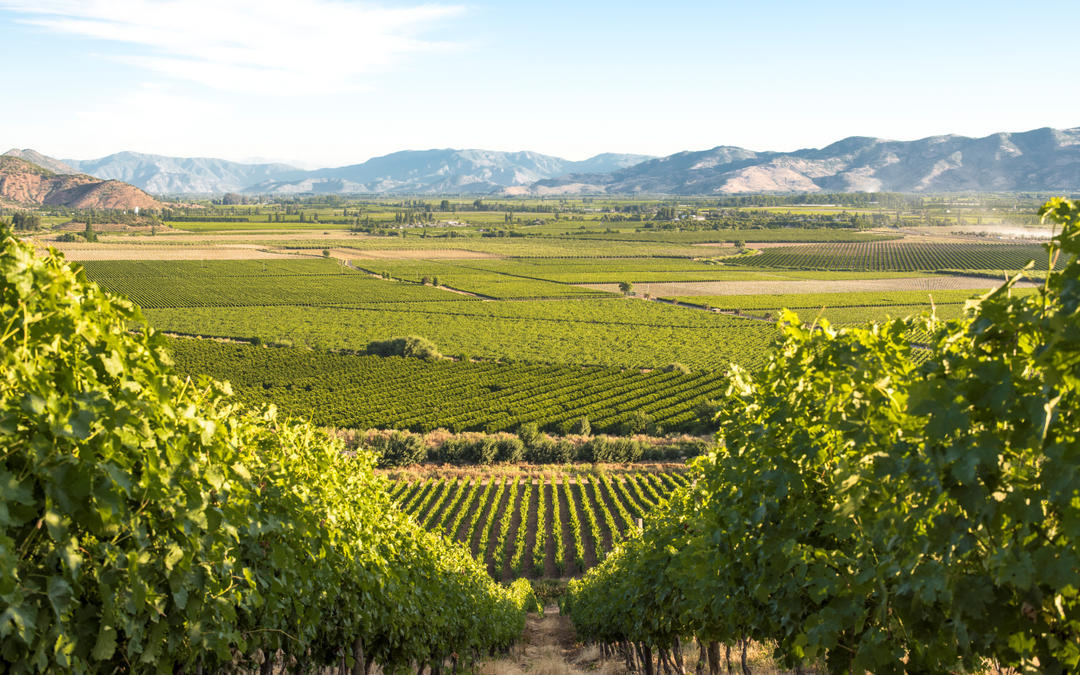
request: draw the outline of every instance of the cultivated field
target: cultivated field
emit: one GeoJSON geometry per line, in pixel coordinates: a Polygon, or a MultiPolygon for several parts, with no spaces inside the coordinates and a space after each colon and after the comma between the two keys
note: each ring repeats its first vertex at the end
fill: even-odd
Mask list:
{"type": "Polygon", "coordinates": [[[414,516],[419,524],[431,531],[441,531],[464,547],[485,566],[496,581],[520,578],[554,578],[580,575],[603,560],[612,547],[664,499],[667,493],[688,483],[679,470],[661,470],[609,473],[599,470],[592,474],[558,472],[542,477],[509,474],[478,477],[446,477],[396,481],[390,486],[391,495],[402,510],[414,516]]]}

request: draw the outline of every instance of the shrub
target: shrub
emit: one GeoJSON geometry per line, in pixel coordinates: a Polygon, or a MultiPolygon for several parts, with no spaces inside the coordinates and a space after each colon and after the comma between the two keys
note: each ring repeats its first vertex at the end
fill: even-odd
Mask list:
{"type": "Polygon", "coordinates": [[[485,436],[479,443],[474,446],[474,461],[480,464],[487,465],[493,464],[497,461],[499,452],[499,442],[494,436],[485,436]]]}
{"type": "Polygon", "coordinates": [[[390,436],[377,436],[372,442],[371,447],[379,457],[378,466],[382,468],[391,468],[406,467],[423,462],[427,455],[427,449],[422,436],[401,431],[396,431],[390,436]]]}
{"type": "Polygon", "coordinates": [[[367,354],[386,357],[395,356],[428,359],[438,359],[442,357],[435,344],[426,338],[418,336],[406,336],[393,338],[381,341],[373,341],[369,343],[366,350],[367,354]]]}
{"type": "Polygon", "coordinates": [[[554,444],[552,459],[552,463],[558,463],[562,464],[572,462],[577,455],[577,450],[574,444],[567,440],[563,439],[554,444]]]}
{"type": "Polygon", "coordinates": [[[661,369],[665,372],[671,372],[676,371],[682,374],[688,374],[691,372],[690,368],[683,364],[678,362],[673,362],[665,366],[661,369]]]}
{"type": "Polygon", "coordinates": [[[530,448],[540,442],[541,436],[538,427],[535,423],[525,423],[520,426],[516,434],[526,448],[530,448]]]}
{"type": "Polygon", "coordinates": [[[498,461],[514,463],[523,461],[526,454],[526,447],[522,440],[516,437],[504,438],[498,441],[498,450],[497,457],[498,461]]]}

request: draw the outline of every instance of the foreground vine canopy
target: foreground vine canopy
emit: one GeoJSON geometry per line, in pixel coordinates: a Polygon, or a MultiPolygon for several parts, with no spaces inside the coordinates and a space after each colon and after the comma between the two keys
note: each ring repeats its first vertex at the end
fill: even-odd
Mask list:
{"type": "Polygon", "coordinates": [[[610,643],[632,641],[666,650],[679,636],[732,645],[743,638],[772,643],[786,667],[820,662],[832,673],[954,673],[1003,666],[1052,675],[1076,671],[1080,664],[1080,274],[1080,203],[1058,199],[1045,204],[1040,213],[1058,232],[1040,266],[1054,270],[1038,293],[1018,297],[1009,290],[1021,275],[968,305],[967,318],[944,323],[929,317],[893,321],[863,329],[803,325],[793,313],[784,313],[782,334],[764,370],[753,375],[735,367],[717,419],[722,448],[695,461],[692,483],[649,519],[643,533],[617,549],[583,579],[572,583],[567,603],[580,636],[610,643]],[[904,335],[914,329],[932,336],[928,358],[918,358],[904,335]]]}
{"type": "Polygon", "coordinates": [[[127,327],[142,323],[141,311],[126,300],[104,293],[54,251],[43,258],[7,232],[0,232],[0,611],[0,660],[11,673],[165,673],[225,670],[273,663],[306,666],[374,661],[387,667],[504,647],[522,634],[525,610],[536,610],[536,599],[525,580],[507,588],[495,584],[478,563],[439,534],[430,534],[393,506],[368,454],[349,455],[314,427],[278,419],[273,409],[247,412],[230,399],[227,385],[174,376],[163,339],[152,330],[132,334],[127,327]]]}

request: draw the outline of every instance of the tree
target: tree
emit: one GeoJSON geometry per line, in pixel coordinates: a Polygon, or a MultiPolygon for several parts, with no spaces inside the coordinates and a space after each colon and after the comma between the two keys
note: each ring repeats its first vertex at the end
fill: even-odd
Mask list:
{"type": "Polygon", "coordinates": [[[633,284],[627,281],[619,282],[619,289],[624,295],[629,294],[633,291],[633,284]]]}
{"type": "Polygon", "coordinates": [[[330,250],[328,249],[323,249],[322,253],[324,257],[330,258],[330,250]]]}
{"type": "Polygon", "coordinates": [[[88,215],[83,235],[84,239],[88,242],[96,242],[97,240],[96,234],[93,228],[92,217],[88,215]]]}
{"type": "Polygon", "coordinates": [[[40,214],[19,211],[14,214],[12,218],[12,225],[15,230],[20,231],[35,231],[41,229],[41,218],[40,214]]]}

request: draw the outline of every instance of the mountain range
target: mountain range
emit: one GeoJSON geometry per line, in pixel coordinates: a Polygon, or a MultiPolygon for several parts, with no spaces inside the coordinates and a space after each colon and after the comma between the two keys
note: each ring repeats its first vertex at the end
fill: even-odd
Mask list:
{"type": "Polygon", "coordinates": [[[850,137],[823,148],[790,152],[756,151],[730,146],[682,152],[665,157],[608,153],[578,162],[538,153],[442,149],[397,152],[350,166],[305,170],[282,163],[248,164],[213,158],[180,158],[123,151],[97,160],[53,159],[31,150],[12,150],[5,154],[26,159],[57,174],[78,173],[125,182],[152,193],[175,194],[242,192],[247,194],[360,193],[547,195],[592,193],[711,194],[872,191],[907,192],[1001,191],[1080,191],[1080,127],[1061,130],[1046,128],[1020,133],[997,133],[979,139],[949,134],[912,141],[898,141],[869,137],[850,137]]]}
{"type": "Polygon", "coordinates": [[[525,185],[541,179],[574,173],[609,172],[639,163],[652,156],[607,153],[578,162],[532,152],[510,152],[447,149],[397,152],[354,165],[308,171],[284,163],[248,164],[213,158],[180,158],[129,152],[122,152],[93,160],[63,159],[63,163],[75,170],[102,178],[124,181],[152,193],[175,194],[242,192],[262,194],[329,193],[375,193],[396,192],[429,193],[491,192],[507,187],[525,185]]]}
{"type": "Polygon", "coordinates": [[[773,192],[839,192],[1080,191],[1080,127],[1062,130],[1046,128],[1020,133],[998,133],[980,139],[954,135],[936,136],[914,141],[896,141],[867,137],[850,137],[821,149],[809,149],[786,153],[753,151],[727,145],[699,152],[682,152],[601,175],[579,174],[541,180],[527,186],[503,190],[504,194],[644,193],[691,194],[727,194],[773,192]]]}

